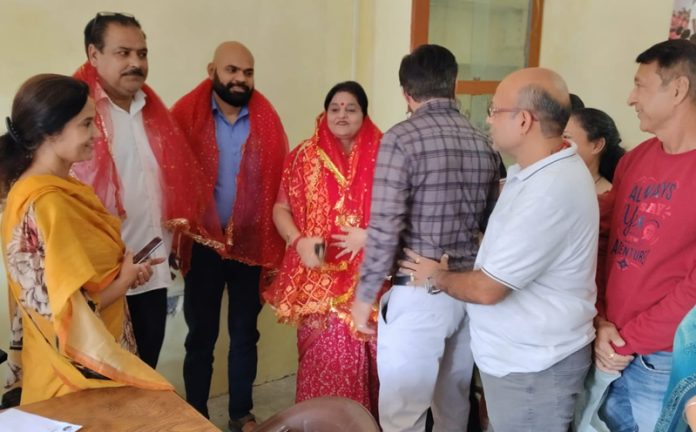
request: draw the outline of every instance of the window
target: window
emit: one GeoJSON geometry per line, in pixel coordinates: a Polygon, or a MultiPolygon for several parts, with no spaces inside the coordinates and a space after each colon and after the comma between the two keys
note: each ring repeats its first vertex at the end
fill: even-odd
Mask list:
{"type": "Polygon", "coordinates": [[[486,108],[500,80],[510,72],[523,67],[538,66],[543,4],[543,0],[412,0],[411,48],[427,43],[439,44],[451,50],[457,58],[459,69],[456,91],[462,110],[477,128],[487,131],[486,108]]]}

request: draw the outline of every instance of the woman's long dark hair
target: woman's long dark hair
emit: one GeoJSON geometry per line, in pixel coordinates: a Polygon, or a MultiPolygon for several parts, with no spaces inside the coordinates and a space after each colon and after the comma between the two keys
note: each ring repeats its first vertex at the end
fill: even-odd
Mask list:
{"type": "Polygon", "coordinates": [[[607,114],[600,110],[592,108],[583,108],[573,112],[570,117],[575,119],[586,133],[587,137],[589,141],[594,141],[600,138],[604,138],[605,145],[600,156],[599,171],[601,176],[612,182],[616,167],[621,157],[625,154],[625,150],[620,146],[621,138],[618,130],[612,118],[607,114]]]}
{"type": "Polygon", "coordinates": [[[87,102],[89,91],[87,84],[71,77],[54,74],[41,74],[29,78],[20,88],[14,98],[11,115],[5,119],[6,133],[0,136],[0,193],[5,196],[11,186],[31,164],[37,148],[49,137],[60,133],[68,122],[81,112],[87,102]]]}

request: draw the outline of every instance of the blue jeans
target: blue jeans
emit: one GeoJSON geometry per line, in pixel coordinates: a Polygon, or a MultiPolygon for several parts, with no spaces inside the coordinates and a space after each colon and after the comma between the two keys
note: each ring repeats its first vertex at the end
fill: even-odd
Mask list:
{"type": "Polygon", "coordinates": [[[615,380],[610,386],[606,400],[599,411],[599,415],[612,432],[652,432],[660,414],[665,393],[667,389],[670,375],[672,354],[668,352],[658,352],[648,355],[637,355],[629,365],[622,373],[621,377],[615,380]]]}

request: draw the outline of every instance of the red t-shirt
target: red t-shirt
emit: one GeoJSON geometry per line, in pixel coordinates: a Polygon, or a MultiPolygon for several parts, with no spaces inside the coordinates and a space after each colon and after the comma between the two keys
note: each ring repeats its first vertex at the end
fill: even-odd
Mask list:
{"type": "Polygon", "coordinates": [[[684,316],[696,303],[696,150],[678,154],[667,154],[656,137],[643,143],[622,158],[616,171],[612,190],[602,204],[602,226],[609,229],[606,256],[606,290],[600,287],[598,303],[599,314],[615,324],[626,343],[625,347],[615,347],[617,353],[624,355],[635,353],[647,354],[659,351],[671,351],[676,328],[684,316]]]}

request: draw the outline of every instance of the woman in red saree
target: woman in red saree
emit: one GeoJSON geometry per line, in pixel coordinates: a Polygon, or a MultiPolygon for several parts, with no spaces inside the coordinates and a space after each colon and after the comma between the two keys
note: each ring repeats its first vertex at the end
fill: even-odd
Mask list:
{"type": "Polygon", "coordinates": [[[279,195],[273,214],[276,227],[288,244],[279,273],[263,296],[274,308],[279,321],[297,325],[299,359],[296,402],[322,396],[343,396],[360,402],[376,416],[378,389],[375,340],[357,333],[352,321],[350,310],[354,298],[370,210],[372,183],[377,152],[382,134],[367,116],[367,95],[357,82],[347,81],[336,85],[328,92],[324,104],[325,112],[318,117],[315,134],[292,151],[286,159],[279,195]]]}

